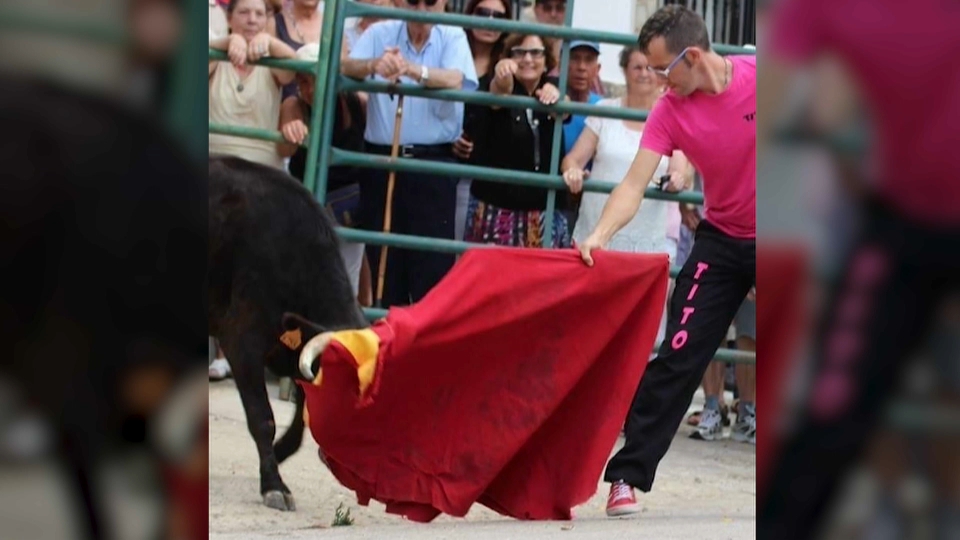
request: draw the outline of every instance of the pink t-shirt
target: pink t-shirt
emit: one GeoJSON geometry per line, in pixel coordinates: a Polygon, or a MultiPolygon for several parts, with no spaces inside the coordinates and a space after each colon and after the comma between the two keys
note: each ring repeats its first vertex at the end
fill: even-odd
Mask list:
{"type": "Polygon", "coordinates": [[[875,154],[880,174],[877,187],[880,197],[912,218],[926,223],[955,225],[960,223],[960,184],[957,180],[960,110],[960,78],[955,67],[960,49],[960,10],[957,3],[937,0],[896,1],[877,3],[872,0],[783,0],[771,8],[770,51],[774,58],[791,61],[808,61],[824,53],[836,54],[850,70],[861,91],[877,131],[875,154]]]}
{"type": "Polygon", "coordinates": [[[728,56],[733,65],[732,79],[728,88],[720,94],[712,95],[697,91],[687,97],[667,92],[652,109],[645,126],[641,147],[665,155],[671,155],[674,150],[681,150],[702,176],[705,205],[705,218],[726,234],[739,238],[755,238],[756,206],[756,56],[728,56]]]}

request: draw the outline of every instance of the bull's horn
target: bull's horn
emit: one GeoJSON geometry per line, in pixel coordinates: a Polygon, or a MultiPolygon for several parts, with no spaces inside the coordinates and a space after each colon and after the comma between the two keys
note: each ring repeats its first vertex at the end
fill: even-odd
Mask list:
{"type": "Polygon", "coordinates": [[[303,348],[300,355],[299,364],[300,371],[309,381],[314,381],[316,374],[312,373],[312,366],[317,357],[321,356],[333,337],[333,332],[325,332],[317,335],[310,339],[303,348]]]}

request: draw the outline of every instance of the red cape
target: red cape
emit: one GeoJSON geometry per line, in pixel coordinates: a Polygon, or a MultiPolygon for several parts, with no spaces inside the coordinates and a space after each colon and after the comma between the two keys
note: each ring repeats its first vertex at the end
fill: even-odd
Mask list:
{"type": "Polygon", "coordinates": [[[791,376],[798,370],[803,345],[802,340],[808,333],[810,327],[808,299],[808,287],[811,277],[809,272],[810,254],[802,245],[784,243],[773,245],[760,243],[757,250],[757,320],[758,334],[764,337],[757,340],[757,355],[771,360],[757,371],[756,402],[764,404],[764,412],[759,421],[757,452],[757,481],[758,495],[762,500],[767,494],[768,482],[775,469],[785,434],[784,426],[789,425],[787,396],[793,393],[791,376]]]}
{"type": "Polygon", "coordinates": [[[373,498],[386,504],[387,510],[424,523],[443,513],[463,517],[476,501],[504,515],[520,519],[571,519],[571,509],[593,496],[654,344],[668,285],[667,256],[599,252],[593,268],[585,267],[574,250],[480,249],[467,252],[449,273],[422,301],[408,308],[394,308],[370,330],[339,332],[322,357],[322,377],[315,384],[301,383],[305,391],[308,425],[330,470],[343,485],[355,491],[361,505],[373,498]]]}

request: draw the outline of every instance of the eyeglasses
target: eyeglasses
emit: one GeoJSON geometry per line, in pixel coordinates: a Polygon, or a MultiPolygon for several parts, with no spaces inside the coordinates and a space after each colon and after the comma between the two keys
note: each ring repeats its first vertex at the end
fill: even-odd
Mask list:
{"type": "Polygon", "coordinates": [[[479,17],[501,19],[506,19],[507,17],[506,12],[494,10],[487,8],[479,7],[474,10],[473,15],[479,17]]]}
{"type": "Polygon", "coordinates": [[[528,54],[534,59],[539,59],[544,57],[545,53],[545,48],[542,47],[538,48],[530,48],[514,47],[510,49],[511,55],[514,59],[522,59],[528,54]]]}
{"type": "Polygon", "coordinates": [[[647,69],[659,77],[666,79],[668,78],[670,73],[680,60],[684,58],[689,49],[689,47],[682,50],[680,54],[663,70],[657,69],[647,65],[647,69]]]}
{"type": "Polygon", "coordinates": [[[407,0],[408,6],[415,7],[422,2],[422,3],[428,7],[432,7],[437,4],[438,0],[407,0]]]}

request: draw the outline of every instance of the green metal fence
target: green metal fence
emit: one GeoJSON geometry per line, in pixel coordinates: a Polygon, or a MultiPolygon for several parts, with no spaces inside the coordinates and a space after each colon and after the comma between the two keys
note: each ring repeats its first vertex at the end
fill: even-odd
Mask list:
{"type": "MultiPolygon", "coordinates": [[[[566,187],[558,173],[562,126],[557,122],[553,135],[553,155],[548,173],[519,171],[364,154],[331,148],[334,115],[319,115],[318,111],[333,110],[337,92],[342,91],[362,91],[374,93],[389,93],[474,104],[512,107],[631,120],[645,120],[648,112],[567,102],[546,106],[533,98],[454,90],[434,90],[411,84],[392,84],[381,81],[355,81],[340,75],[340,58],[345,18],[366,16],[507,32],[530,33],[567,40],[562,48],[559,88],[565,88],[569,58],[569,40],[582,39],[625,45],[636,44],[634,35],[571,28],[573,1],[568,1],[565,27],[444,13],[434,13],[357,3],[350,0],[327,0],[325,9],[319,57],[321,61],[315,63],[293,60],[266,59],[257,63],[315,75],[317,81],[309,130],[311,135],[303,144],[308,149],[304,183],[322,204],[325,200],[328,166],[347,165],[403,172],[416,172],[548,188],[547,215],[545,246],[551,243],[553,213],[558,190],[566,191],[566,187]]],[[[461,253],[467,249],[489,247],[468,242],[339,228],[338,232],[344,240],[411,249],[461,253]]],[[[280,131],[231,126],[210,123],[209,132],[283,142],[280,131]]],[[[668,193],[652,188],[646,191],[647,198],[703,204],[702,194],[697,192],[668,193]]],[[[730,362],[755,363],[755,354],[720,348],[715,359],[730,362]]],[[[584,191],[608,193],[617,185],[609,179],[592,179],[584,185],[584,191]]],[[[722,54],[756,54],[754,49],[715,44],[713,48],[722,54]]],[[[372,320],[386,315],[384,310],[366,309],[365,314],[372,320]]],[[[210,59],[226,60],[225,52],[209,50],[210,59]]],[[[670,273],[675,278],[680,268],[672,267],[670,273]]]]}
{"type": "MultiPolygon", "coordinates": [[[[90,19],[59,18],[38,10],[19,11],[4,9],[0,11],[0,28],[22,32],[51,35],[120,46],[125,43],[125,32],[118,27],[90,19]]],[[[887,420],[901,429],[910,430],[960,432],[960,424],[951,411],[903,401],[891,404],[886,413],[887,420]]],[[[373,233],[341,228],[339,232],[343,239],[403,247],[415,247],[458,253],[467,247],[464,243],[444,240],[433,240],[394,234],[373,233]]],[[[336,80],[340,89],[355,89],[353,81],[340,80],[337,73],[337,60],[332,67],[324,62],[313,63],[293,61],[267,60],[259,62],[323,76],[322,80],[336,80]]],[[[328,154],[327,163],[338,158],[338,151],[330,147],[332,124],[319,141],[310,139],[308,154],[314,165],[319,155],[328,154]]],[[[210,131],[277,141],[282,140],[279,132],[210,125],[210,131]]],[[[333,11],[340,7],[342,0],[327,0],[328,10],[323,23],[323,36],[331,36],[332,27],[338,25],[342,36],[342,14],[333,11]]],[[[646,114],[591,106],[589,114],[619,118],[644,119],[646,114]]],[[[475,21],[449,15],[442,22],[465,20],[460,26],[514,30],[514,28],[501,28],[498,21],[479,19],[475,21]]],[[[752,354],[720,349],[717,360],[755,362],[755,358],[752,354]]],[[[842,141],[818,141],[834,148],[860,150],[865,144],[861,137],[842,141]]],[[[614,37],[606,42],[628,44],[633,42],[633,36],[582,31],[577,34],[592,37],[614,37]]],[[[309,185],[321,202],[325,199],[325,189],[316,189],[315,167],[308,167],[306,172],[309,185]]],[[[482,95],[461,96],[455,92],[441,91],[430,93],[431,97],[443,96],[464,97],[463,101],[481,103],[482,95]]],[[[612,184],[592,180],[584,186],[587,191],[608,192],[612,184]]],[[[334,46],[333,40],[323,39],[320,57],[338,59],[339,55],[329,56],[334,46]]],[[[318,85],[317,100],[314,104],[314,111],[321,110],[316,105],[325,101],[327,94],[327,85],[318,85]]],[[[379,318],[385,315],[385,310],[366,310],[368,318],[379,318]]],[[[315,134],[321,119],[315,114],[311,119],[311,132],[315,134]]],[[[210,49],[209,58],[226,60],[225,54],[210,49]]],[[[734,48],[716,46],[719,52],[739,52],[734,48]]],[[[647,193],[652,199],[656,195],[669,200],[669,194],[647,193]]],[[[535,100],[527,100],[527,105],[535,108],[541,106],[535,100]]],[[[780,140],[792,140],[791,133],[784,133],[780,140]]],[[[382,83],[364,83],[370,85],[373,91],[384,91],[373,87],[382,83]]],[[[407,95],[415,95],[419,88],[410,88],[407,95]]],[[[572,105],[557,104],[556,110],[572,105]]],[[[568,112],[582,113],[585,111],[572,109],[568,112]]],[[[337,89],[330,89],[329,95],[334,95],[337,89]]],[[[373,8],[359,6],[360,11],[373,8]]],[[[479,245],[467,245],[472,248],[483,247],[479,245]]],[[[547,179],[559,182],[555,176],[547,179]]],[[[180,55],[190,54],[181,49],[180,55]]],[[[396,18],[396,11],[388,14],[396,18]]],[[[567,12],[572,12],[572,1],[567,12]]]]}

